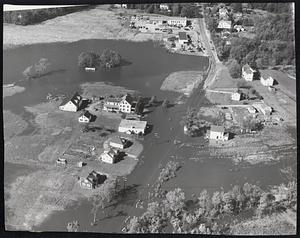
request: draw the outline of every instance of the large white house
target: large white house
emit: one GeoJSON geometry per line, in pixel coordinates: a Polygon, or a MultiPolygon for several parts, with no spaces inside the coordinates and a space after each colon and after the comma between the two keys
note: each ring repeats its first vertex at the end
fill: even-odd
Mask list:
{"type": "Polygon", "coordinates": [[[111,98],[106,101],[103,107],[103,110],[111,112],[118,112],[131,113],[135,113],[136,111],[137,102],[135,102],[133,98],[128,94],[127,94],[120,98],[111,98]]]}
{"type": "Polygon", "coordinates": [[[167,24],[171,26],[183,27],[187,26],[187,18],[172,18],[167,20],[167,24]]]}
{"type": "Polygon", "coordinates": [[[104,162],[112,164],[116,163],[118,159],[119,154],[118,151],[111,149],[107,150],[109,151],[104,151],[100,156],[101,160],[104,162]]]}
{"type": "Polygon", "coordinates": [[[61,104],[60,103],[59,109],[65,111],[75,112],[79,109],[82,102],[82,98],[77,91],[71,99],[64,100],[61,104]]]}
{"type": "Polygon", "coordinates": [[[228,140],[228,136],[229,137],[228,133],[225,133],[225,128],[221,126],[218,126],[212,125],[210,129],[209,139],[214,140],[219,140],[223,141],[228,140]]]}
{"type": "Polygon", "coordinates": [[[247,81],[253,81],[254,77],[254,73],[257,72],[253,69],[247,64],[245,64],[242,68],[242,77],[247,81]]]}
{"type": "Polygon", "coordinates": [[[122,119],[118,129],[119,132],[130,134],[145,134],[146,127],[147,125],[147,121],[128,120],[125,119],[122,119]]]}
{"type": "Polygon", "coordinates": [[[261,71],[260,74],[260,81],[262,85],[266,86],[270,87],[268,86],[273,86],[274,84],[274,80],[272,76],[270,75],[265,71],[261,71]]]}
{"type": "Polygon", "coordinates": [[[218,29],[231,29],[232,22],[228,20],[220,20],[218,24],[218,29]]]}

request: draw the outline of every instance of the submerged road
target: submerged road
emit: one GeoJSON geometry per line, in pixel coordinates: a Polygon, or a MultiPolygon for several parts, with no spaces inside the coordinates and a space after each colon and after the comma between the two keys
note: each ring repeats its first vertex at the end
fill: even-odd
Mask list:
{"type": "Polygon", "coordinates": [[[184,104],[175,106],[164,111],[161,107],[156,109],[147,118],[148,123],[154,125],[153,131],[149,135],[145,136],[144,145],[144,150],[140,158],[140,161],[133,172],[127,177],[126,187],[134,189],[135,194],[125,202],[122,202],[113,209],[113,214],[117,211],[127,215],[125,216],[118,216],[103,223],[99,224],[101,231],[106,232],[120,232],[125,225],[126,216],[140,215],[139,212],[135,205],[139,200],[144,201],[147,199],[149,190],[156,180],[161,169],[160,165],[164,166],[170,158],[175,149],[174,140],[178,140],[182,142],[186,142],[186,138],[183,132],[183,128],[180,124],[182,117],[186,112],[187,108],[192,107],[199,107],[206,102],[205,93],[203,86],[213,81],[216,75],[216,59],[219,64],[219,62],[215,52],[211,50],[210,40],[203,19],[199,19],[199,33],[209,56],[210,64],[210,68],[206,76],[204,75],[205,79],[193,93],[184,104]],[[157,132],[158,137],[154,136],[157,132]]]}

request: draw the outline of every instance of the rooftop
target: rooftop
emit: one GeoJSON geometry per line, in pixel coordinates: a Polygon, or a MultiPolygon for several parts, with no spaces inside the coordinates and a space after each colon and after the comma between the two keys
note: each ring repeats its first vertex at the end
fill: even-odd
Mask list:
{"type": "Polygon", "coordinates": [[[252,73],[256,70],[254,70],[249,66],[249,64],[245,64],[243,67],[243,71],[247,73],[248,74],[252,73]]]}
{"type": "Polygon", "coordinates": [[[144,129],[146,128],[147,122],[148,121],[141,121],[133,120],[129,120],[123,119],[120,124],[119,127],[129,128],[144,129]]]}
{"type": "Polygon", "coordinates": [[[264,79],[266,79],[270,77],[272,77],[272,76],[269,71],[263,70],[262,71],[261,69],[260,74],[264,79]]]}
{"type": "Polygon", "coordinates": [[[187,40],[187,36],[186,32],[180,32],[178,33],[179,35],[179,39],[182,40],[187,40]]]}
{"type": "Polygon", "coordinates": [[[119,144],[123,144],[121,145],[125,144],[126,140],[124,138],[118,137],[112,137],[110,141],[111,142],[119,144]]]}
{"type": "Polygon", "coordinates": [[[79,106],[80,102],[81,102],[82,98],[79,94],[78,92],[74,92],[76,93],[70,98],[65,98],[60,105],[60,106],[64,105],[68,102],[70,101],[76,105],[77,106],[79,106]]]}
{"type": "Polygon", "coordinates": [[[212,125],[210,129],[211,131],[218,132],[225,132],[225,130],[223,126],[220,126],[212,125]]]}

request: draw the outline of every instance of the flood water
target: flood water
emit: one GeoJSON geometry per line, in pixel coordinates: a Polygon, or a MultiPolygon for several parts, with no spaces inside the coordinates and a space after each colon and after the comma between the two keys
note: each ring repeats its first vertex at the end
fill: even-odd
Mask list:
{"type": "MultiPolygon", "coordinates": [[[[122,41],[100,40],[86,40],[78,42],[65,44],[44,44],[21,47],[13,50],[4,51],[4,83],[20,82],[18,84],[26,87],[26,91],[4,99],[4,108],[20,114],[24,112],[24,106],[36,104],[45,101],[46,93],[67,93],[71,94],[74,90],[78,90],[81,83],[102,81],[107,82],[130,89],[137,90],[146,96],[156,95],[160,99],[168,98],[172,101],[179,94],[168,92],[163,92],[159,90],[164,78],[173,72],[184,70],[205,70],[208,64],[208,59],[204,57],[187,56],[167,53],[164,49],[154,46],[152,42],[136,43],[122,41]],[[112,49],[118,51],[122,57],[131,62],[132,64],[107,71],[97,71],[93,73],[88,73],[78,70],[77,63],[77,58],[81,51],[96,51],[100,52],[105,49],[112,49]],[[48,58],[57,72],[39,79],[28,81],[21,81],[23,69],[38,61],[41,57],[48,58]]],[[[263,186],[271,184],[277,184],[283,181],[279,173],[280,165],[264,166],[260,165],[242,169],[236,172],[229,171],[235,166],[229,161],[211,159],[206,152],[198,148],[178,148],[173,142],[174,140],[189,141],[183,133],[183,129],[179,122],[190,104],[188,100],[186,104],[178,105],[165,110],[160,107],[156,109],[146,117],[147,123],[154,126],[152,132],[144,137],[144,150],[138,164],[133,172],[128,176],[126,185],[127,191],[121,201],[110,208],[110,216],[102,218],[98,226],[89,226],[92,219],[90,202],[86,201],[81,201],[74,207],[69,208],[62,212],[53,213],[43,224],[33,229],[41,231],[65,231],[67,222],[78,219],[82,231],[119,232],[124,226],[123,222],[127,215],[138,215],[141,211],[135,208],[136,199],[146,199],[149,189],[148,185],[154,183],[160,171],[159,165],[164,166],[175,154],[184,165],[178,172],[178,176],[165,184],[168,188],[181,187],[186,193],[187,197],[204,189],[217,190],[222,187],[229,189],[232,185],[246,182],[259,184],[263,186]],[[198,161],[193,161],[188,158],[199,157],[204,159],[202,163],[198,161]]],[[[192,95],[193,99],[197,98],[200,104],[206,102],[203,92],[192,95]]],[[[193,143],[202,138],[192,138],[193,143]]]]}

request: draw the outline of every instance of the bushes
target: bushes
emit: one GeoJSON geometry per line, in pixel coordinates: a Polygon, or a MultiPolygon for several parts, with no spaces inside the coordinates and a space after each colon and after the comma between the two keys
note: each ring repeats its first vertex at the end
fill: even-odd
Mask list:
{"type": "Polygon", "coordinates": [[[40,77],[50,72],[50,68],[51,64],[48,59],[44,58],[41,58],[38,62],[33,65],[26,68],[23,72],[24,77],[28,79],[31,78],[35,78],[40,77]]]}

